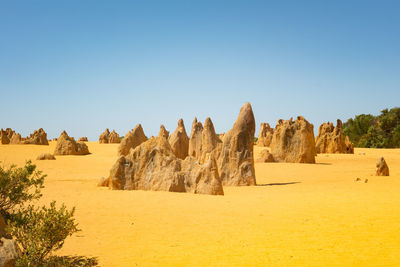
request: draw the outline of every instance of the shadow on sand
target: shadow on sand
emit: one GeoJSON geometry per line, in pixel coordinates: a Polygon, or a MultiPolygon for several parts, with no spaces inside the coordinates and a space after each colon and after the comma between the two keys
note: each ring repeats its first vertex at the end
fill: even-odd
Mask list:
{"type": "Polygon", "coordinates": [[[284,183],[276,183],[260,184],[255,185],[257,186],[269,186],[284,185],[288,185],[302,183],[300,182],[288,182],[284,183]]]}

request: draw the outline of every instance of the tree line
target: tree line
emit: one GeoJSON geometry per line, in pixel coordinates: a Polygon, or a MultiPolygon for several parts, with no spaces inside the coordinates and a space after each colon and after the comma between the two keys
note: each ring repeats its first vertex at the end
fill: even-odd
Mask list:
{"type": "Polygon", "coordinates": [[[382,110],[380,114],[376,116],[369,114],[361,114],[347,120],[343,125],[343,134],[349,136],[349,139],[354,143],[355,147],[374,148],[400,148],[400,107],[394,107],[396,108],[382,110]]]}

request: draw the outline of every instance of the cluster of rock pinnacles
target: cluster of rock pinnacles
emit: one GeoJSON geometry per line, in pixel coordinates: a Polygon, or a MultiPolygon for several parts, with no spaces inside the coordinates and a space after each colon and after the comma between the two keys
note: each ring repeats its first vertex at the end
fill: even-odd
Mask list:
{"type": "Polygon", "coordinates": [[[34,131],[30,136],[25,138],[21,138],[21,135],[10,128],[5,129],[7,130],[0,129],[0,143],[3,144],[25,144],[44,145],[48,145],[47,135],[45,131],[41,128],[37,130],[34,131]]]}
{"type": "Polygon", "coordinates": [[[106,129],[99,137],[99,143],[101,144],[116,143],[120,143],[120,138],[119,134],[115,132],[115,130],[114,129],[111,133],[107,127],[106,129]]]}
{"type": "Polygon", "coordinates": [[[263,150],[256,162],[282,162],[305,163],[315,163],[315,156],[319,153],[343,153],[354,154],[354,146],[350,141],[348,137],[344,137],[341,120],[337,120],[337,124],[335,128],[331,122],[320,124],[318,136],[314,138],[313,126],[304,118],[300,116],[295,120],[279,120],[274,130],[268,123],[261,123],[257,145],[261,146],[270,147],[271,151],[263,150]]]}
{"type": "Polygon", "coordinates": [[[111,169],[108,178],[100,181],[99,186],[107,186],[112,189],[127,190],[158,190],[174,192],[190,192],[200,194],[224,195],[223,185],[256,185],[253,155],[253,141],[255,130],[255,120],[250,103],[246,103],[241,109],[237,119],[231,130],[225,134],[222,141],[217,135],[211,119],[207,118],[204,125],[195,119],[192,125],[192,131],[189,139],[185,129],[183,120],[179,119],[177,129],[170,135],[162,124],[158,137],[146,138],[142,126],[138,125],[123,138],[118,150],[119,157],[111,169]]]}

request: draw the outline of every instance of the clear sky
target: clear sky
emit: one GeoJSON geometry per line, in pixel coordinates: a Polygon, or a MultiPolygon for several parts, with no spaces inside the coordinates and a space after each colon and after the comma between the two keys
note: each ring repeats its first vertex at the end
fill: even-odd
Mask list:
{"type": "Polygon", "coordinates": [[[25,136],[35,129],[43,127],[51,138],[57,137],[64,128],[73,137],[87,136],[94,141],[106,127],[116,130],[123,135],[140,122],[148,136],[157,135],[161,123],[170,131],[175,130],[179,117],[183,118],[189,135],[192,121],[195,115],[202,121],[208,116],[212,118],[217,132],[227,131],[232,127],[241,106],[247,101],[252,104],[258,130],[260,121],[275,124],[277,120],[303,115],[317,128],[321,122],[348,118],[361,113],[377,114],[382,108],[400,106],[400,1],[375,0],[294,1],[231,1],[122,1],[78,0],[74,1],[4,0],[0,2],[0,93],[1,105],[0,127],[11,127],[25,136]]]}

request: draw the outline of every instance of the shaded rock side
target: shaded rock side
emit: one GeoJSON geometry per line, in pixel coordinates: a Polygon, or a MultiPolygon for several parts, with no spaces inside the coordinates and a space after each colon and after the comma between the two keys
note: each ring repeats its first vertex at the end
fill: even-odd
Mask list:
{"type": "Polygon", "coordinates": [[[272,155],[277,162],[306,163],[315,163],[316,150],[315,149],[315,142],[313,130],[313,125],[308,122],[305,118],[299,116],[295,121],[291,120],[279,120],[276,126],[270,146],[272,155]]]}
{"type": "Polygon", "coordinates": [[[197,121],[197,118],[195,118],[192,124],[190,139],[189,140],[188,155],[197,159],[201,158],[202,150],[202,139],[203,127],[202,123],[197,121]]]}
{"type": "Polygon", "coordinates": [[[0,143],[3,144],[9,144],[10,142],[10,138],[9,140],[8,134],[5,130],[1,129],[0,132],[0,143]]]}
{"type": "Polygon", "coordinates": [[[271,143],[273,135],[273,130],[268,123],[261,123],[260,126],[260,130],[257,142],[257,145],[260,146],[269,147],[271,143]]]}

